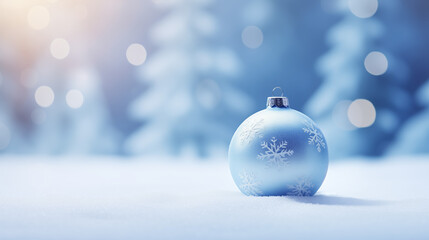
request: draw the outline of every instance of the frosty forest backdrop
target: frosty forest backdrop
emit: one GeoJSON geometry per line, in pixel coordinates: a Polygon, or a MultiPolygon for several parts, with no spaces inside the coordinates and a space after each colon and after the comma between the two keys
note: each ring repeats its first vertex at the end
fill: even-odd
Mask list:
{"type": "Polygon", "coordinates": [[[108,154],[138,156],[157,154],[180,156],[213,157],[225,156],[230,138],[240,123],[251,114],[265,107],[265,102],[273,87],[280,86],[284,89],[292,107],[305,113],[315,120],[325,133],[332,158],[339,159],[359,155],[370,156],[429,153],[429,14],[429,2],[417,0],[330,0],[308,1],[240,0],[232,1],[186,0],[121,1],[111,0],[42,0],[36,1],[0,0],[0,152],[6,154],[108,154]]]}

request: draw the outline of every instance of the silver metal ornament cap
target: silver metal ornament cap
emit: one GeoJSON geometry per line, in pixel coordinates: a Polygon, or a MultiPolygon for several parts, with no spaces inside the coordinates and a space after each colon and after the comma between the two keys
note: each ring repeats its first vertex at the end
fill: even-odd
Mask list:
{"type": "Polygon", "coordinates": [[[268,97],[267,100],[267,107],[272,108],[276,107],[281,108],[285,108],[289,107],[289,103],[288,98],[283,96],[283,90],[279,87],[275,87],[272,91],[274,96],[274,93],[277,88],[278,89],[281,91],[281,96],[276,96],[268,97]]]}

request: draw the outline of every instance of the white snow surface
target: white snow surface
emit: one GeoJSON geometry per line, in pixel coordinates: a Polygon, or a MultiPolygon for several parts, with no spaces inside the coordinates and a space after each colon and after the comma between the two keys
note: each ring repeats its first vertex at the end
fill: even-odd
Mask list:
{"type": "Polygon", "coordinates": [[[68,157],[26,157],[0,156],[0,239],[63,239],[275,239],[429,239],[429,157],[407,157],[392,159],[375,159],[371,162],[354,160],[331,163],[324,184],[314,197],[248,197],[239,192],[230,175],[227,161],[194,162],[190,161],[148,161],[143,159],[68,157]]]}

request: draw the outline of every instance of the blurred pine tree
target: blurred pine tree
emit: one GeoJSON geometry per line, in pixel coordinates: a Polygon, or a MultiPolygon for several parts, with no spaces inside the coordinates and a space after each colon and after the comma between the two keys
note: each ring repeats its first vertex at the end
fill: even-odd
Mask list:
{"type": "Polygon", "coordinates": [[[230,49],[222,46],[213,40],[220,27],[217,20],[208,10],[213,1],[205,0],[184,0],[182,1],[163,1],[159,3],[170,10],[166,16],[154,25],[150,33],[153,41],[159,46],[156,52],[148,54],[148,58],[141,70],[142,81],[149,87],[130,107],[130,113],[132,117],[143,122],[142,127],[131,135],[125,145],[128,152],[134,154],[188,154],[202,156],[226,155],[227,145],[238,120],[244,117],[242,113],[247,111],[250,100],[246,95],[238,89],[239,82],[234,82],[241,70],[241,64],[235,53],[230,49]]]}
{"type": "Polygon", "coordinates": [[[397,22],[386,21],[387,17],[403,10],[399,1],[392,1],[379,3],[375,15],[371,17],[371,9],[365,9],[367,2],[379,2],[377,1],[349,1],[349,5],[340,5],[338,8],[345,18],[329,30],[327,38],[332,47],[330,51],[320,58],[317,68],[324,77],[324,82],[307,104],[306,111],[319,125],[325,134],[330,149],[331,157],[336,158],[358,155],[378,155],[384,153],[401,124],[413,112],[409,76],[403,73],[409,66],[401,61],[398,48],[390,48],[388,43],[397,41],[397,39],[384,37],[389,33],[390,28],[395,28],[397,22]],[[374,105],[376,112],[375,123],[368,125],[350,124],[354,121],[370,121],[370,109],[360,105],[354,110],[349,105],[356,99],[367,99],[374,105]]]}

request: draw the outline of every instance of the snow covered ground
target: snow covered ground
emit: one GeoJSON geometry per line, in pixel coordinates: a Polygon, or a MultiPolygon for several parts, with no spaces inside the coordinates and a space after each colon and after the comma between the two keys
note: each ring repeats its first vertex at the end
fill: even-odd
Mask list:
{"type": "Polygon", "coordinates": [[[300,198],[292,197],[246,197],[237,190],[230,176],[227,161],[193,162],[152,162],[128,159],[49,158],[15,157],[0,156],[0,239],[170,239],[429,239],[429,157],[386,159],[375,163],[351,160],[346,162],[335,162],[330,165],[327,178],[316,196],[300,198]]]}

